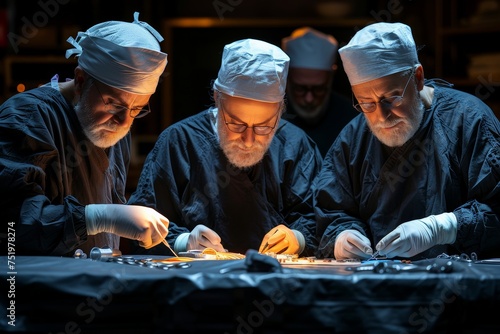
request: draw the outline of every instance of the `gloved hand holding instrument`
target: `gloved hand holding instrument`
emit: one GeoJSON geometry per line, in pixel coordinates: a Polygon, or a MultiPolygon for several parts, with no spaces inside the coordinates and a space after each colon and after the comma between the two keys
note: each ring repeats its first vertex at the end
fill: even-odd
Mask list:
{"type": "Polygon", "coordinates": [[[182,233],[176,240],[174,246],[174,250],[179,253],[180,252],[185,252],[189,250],[202,250],[207,248],[211,248],[218,252],[227,252],[222,245],[220,236],[214,231],[206,226],[201,224],[196,226],[190,233],[182,233]]]}
{"type": "Polygon", "coordinates": [[[339,260],[354,259],[366,259],[371,258],[373,251],[371,247],[371,244],[369,239],[357,230],[344,230],[336,237],[334,251],[334,255],[335,259],[339,260]]]}
{"type": "Polygon", "coordinates": [[[259,253],[292,254],[300,254],[303,250],[305,246],[305,239],[301,232],[294,230],[290,229],[284,225],[280,224],[272,229],[264,236],[263,240],[259,249],[259,253]]]}
{"type": "Polygon", "coordinates": [[[127,238],[140,241],[140,245],[147,249],[157,245],[162,242],[168,233],[169,220],[152,208],[134,205],[110,204],[90,204],[85,207],[85,216],[88,235],[94,235],[103,232],[112,233],[127,238]]]}
{"type": "Polygon", "coordinates": [[[452,213],[444,213],[437,215],[432,215],[427,217],[406,222],[400,225],[387,235],[376,245],[376,249],[388,258],[401,257],[412,257],[438,244],[451,244],[456,241],[457,227],[457,221],[456,216],[452,213]]]}

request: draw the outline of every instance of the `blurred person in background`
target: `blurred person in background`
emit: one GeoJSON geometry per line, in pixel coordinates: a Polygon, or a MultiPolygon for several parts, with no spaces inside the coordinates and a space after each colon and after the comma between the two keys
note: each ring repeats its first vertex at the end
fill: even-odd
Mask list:
{"type": "Polygon", "coordinates": [[[338,46],[338,42],[333,36],[325,34],[309,27],[303,27],[293,31],[291,36],[282,39],[282,48],[290,58],[290,64],[287,89],[287,112],[283,117],[301,128],[314,140],[323,156],[325,155],[339,133],[346,124],[357,115],[349,98],[344,96],[333,89],[333,83],[335,75],[338,46]]]}

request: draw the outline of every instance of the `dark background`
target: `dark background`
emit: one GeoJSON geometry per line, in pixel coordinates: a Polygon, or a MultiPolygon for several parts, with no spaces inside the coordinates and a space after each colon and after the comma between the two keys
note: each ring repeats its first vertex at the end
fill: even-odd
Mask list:
{"type": "MultiPolygon", "coordinates": [[[[152,114],[135,122],[132,130],[134,135],[134,158],[131,174],[132,186],[144,158],[158,134],[170,124],[201,111],[212,104],[210,91],[212,80],[216,78],[224,45],[243,38],[257,38],[277,45],[296,28],[307,25],[333,35],[341,46],[346,44],[355,32],[367,24],[375,22],[402,22],[411,26],[419,52],[419,56],[427,78],[440,77],[454,84],[458,88],[478,96],[500,116],[500,45],[497,41],[500,34],[500,0],[469,1],[465,0],[293,0],[45,0],[0,0],[0,75],[0,103],[20,90],[17,84],[24,84],[27,90],[47,82],[56,73],[63,79],[72,77],[76,59],[65,60],[64,51],[72,46],[65,40],[70,36],[76,37],[77,31],[84,31],[94,24],[110,20],[132,21],[134,11],[140,12],[139,20],[148,22],[166,38],[161,44],[163,51],[167,52],[169,61],[156,93],[151,100],[152,114]],[[493,67],[480,64],[478,72],[469,72],[475,55],[493,54],[493,67]],[[320,9],[327,6],[335,6],[330,12],[320,9]]],[[[336,90],[350,97],[350,87],[339,59],[334,86],[336,90]]]]}

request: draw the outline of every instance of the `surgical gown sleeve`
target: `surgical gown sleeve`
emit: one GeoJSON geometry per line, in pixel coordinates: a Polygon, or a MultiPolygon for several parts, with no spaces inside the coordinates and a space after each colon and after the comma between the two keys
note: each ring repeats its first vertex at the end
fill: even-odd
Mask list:
{"type": "MultiPolygon", "coordinates": [[[[285,121],[281,122],[268,150],[261,162],[248,170],[239,169],[231,165],[220,147],[216,133],[211,123],[209,112],[202,112],[169,127],[160,135],[155,146],[146,159],[136,191],[132,195],[128,203],[148,206],[156,209],[171,221],[167,240],[172,246],[180,233],[189,233],[197,224],[202,224],[212,229],[220,235],[223,247],[233,252],[245,252],[249,249],[258,249],[265,234],[280,223],[304,233],[306,241],[305,255],[317,246],[312,199],[311,184],[321,165],[322,159],[318,149],[302,130],[285,121]]],[[[167,252],[166,246],[153,248],[153,253],[167,252]]]]}
{"type": "Polygon", "coordinates": [[[434,87],[434,99],[431,107],[425,110],[421,126],[415,135],[401,147],[391,149],[382,145],[371,133],[362,114],[345,128],[325,158],[324,166],[316,181],[315,208],[320,244],[318,250],[320,256],[332,256],[335,238],[345,229],[357,229],[372,241],[372,248],[388,233],[404,222],[446,212],[453,212],[457,218],[458,226],[456,242],[451,245],[437,245],[422,253],[417,257],[434,257],[444,252],[451,254],[474,253],[483,258],[500,256],[500,125],[492,110],[474,96],[429,81],[434,87]]]}
{"type": "Polygon", "coordinates": [[[7,222],[13,223],[15,229],[17,254],[55,255],[68,255],[87,240],[84,211],[86,204],[94,202],[125,202],[126,154],[130,139],[126,138],[119,143],[117,148],[111,148],[107,153],[91,144],[84,136],[73,109],[57,90],[48,87],[44,87],[19,94],[5,102],[0,108],[0,202],[4,227],[7,222]],[[109,162],[115,164],[120,167],[108,168],[109,162]]]}
{"type": "MultiPolygon", "coordinates": [[[[151,152],[149,152],[142,169],[137,188],[132,194],[128,202],[130,204],[137,205],[141,205],[153,208],[167,217],[170,221],[168,231],[167,242],[173,246],[177,237],[183,233],[188,233],[191,231],[185,226],[175,224],[184,221],[181,202],[183,190],[189,183],[189,174],[190,170],[189,157],[184,140],[184,136],[176,134],[174,129],[166,129],[159,137],[151,152]]],[[[201,211],[203,201],[200,193],[195,192],[192,196],[199,196],[200,209],[201,211]]]]}
{"type": "MultiPolygon", "coordinates": [[[[349,229],[356,230],[369,237],[369,229],[367,225],[360,216],[359,199],[355,192],[360,187],[360,183],[349,166],[349,146],[341,139],[337,139],[328,152],[323,162],[323,167],[314,182],[314,209],[316,217],[317,230],[319,243],[316,256],[320,258],[327,257],[333,257],[335,240],[338,234],[343,231],[349,229]]],[[[358,123],[353,123],[356,125],[351,124],[342,132],[350,133],[359,129],[358,123]]]]}

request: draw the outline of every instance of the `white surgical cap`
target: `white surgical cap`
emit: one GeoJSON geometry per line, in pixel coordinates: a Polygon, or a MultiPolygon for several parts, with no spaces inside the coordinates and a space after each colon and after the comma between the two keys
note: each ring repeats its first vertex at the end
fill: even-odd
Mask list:
{"type": "Polygon", "coordinates": [[[221,66],[217,78],[214,83],[214,89],[226,94],[233,96],[265,102],[279,102],[283,100],[285,93],[289,62],[289,57],[277,46],[259,40],[251,39],[244,39],[229,44],[224,47],[221,66]]]}
{"type": "Polygon", "coordinates": [[[107,85],[136,95],[150,95],[155,92],[160,76],[163,72],[167,63],[167,54],[160,51],[159,43],[164,39],[159,33],[147,23],[138,20],[139,13],[135,12],[133,23],[117,21],[110,21],[98,24],[92,27],[85,32],[79,32],[75,40],[71,37],[66,40],[76,48],[66,50],[66,59],[75,54],[78,58],[78,63],[88,74],[107,85]]]}
{"type": "Polygon", "coordinates": [[[355,85],[363,83],[412,68],[419,63],[415,44],[410,27],[400,23],[376,23],[367,26],[356,33],[347,45],[339,49],[339,53],[341,57],[344,69],[349,79],[351,85],[355,85]]]}
{"type": "Polygon", "coordinates": [[[338,42],[333,36],[325,34],[309,27],[305,27],[294,30],[290,36],[282,39],[282,49],[290,56],[290,68],[299,68],[323,70],[332,70],[336,60],[336,55],[338,48],[338,42]]]}

